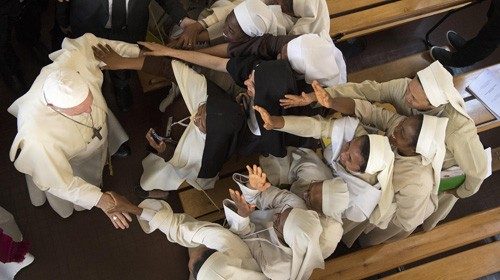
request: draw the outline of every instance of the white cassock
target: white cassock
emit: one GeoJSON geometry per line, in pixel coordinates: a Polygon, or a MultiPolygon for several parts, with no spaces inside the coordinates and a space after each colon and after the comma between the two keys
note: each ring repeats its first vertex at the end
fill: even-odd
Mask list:
{"type": "Polygon", "coordinates": [[[232,279],[236,280],[243,279],[268,279],[261,271],[256,261],[253,257],[247,245],[238,237],[220,225],[213,223],[203,221],[199,221],[186,214],[175,214],[167,202],[157,200],[147,199],[140,203],[139,207],[144,209],[141,215],[138,219],[141,227],[148,234],[158,229],[164,233],[169,241],[173,242],[185,247],[194,248],[203,245],[211,249],[217,250],[204,263],[198,272],[197,279],[210,280],[215,280],[232,279]]]}
{"type": "MultiPolygon", "coordinates": [[[[408,116],[422,114],[448,118],[449,120],[446,130],[445,142],[446,146],[446,154],[443,169],[458,165],[466,176],[464,183],[457,188],[457,193],[460,198],[465,198],[477,193],[484,179],[489,176],[491,169],[482,144],[480,141],[474,121],[465,113],[463,101],[453,85],[453,80],[437,62],[423,70],[421,79],[437,82],[437,84],[428,83],[428,88],[434,88],[433,93],[440,88],[442,93],[447,93],[451,98],[444,98],[437,104],[441,103],[446,99],[452,99],[453,103],[444,103],[429,111],[420,111],[409,107],[404,98],[408,85],[411,80],[407,78],[397,79],[382,83],[378,83],[374,81],[365,81],[361,83],[349,83],[325,89],[332,97],[341,96],[367,100],[371,102],[380,102],[391,103],[399,114],[408,116]],[[431,78],[435,75],[443,76],[443,78],[431,78]]],[[[423,226],[425,230],[430,230],[440,221],[446,217],[458,199],[451,194],[445,192],[439,194],[439,209],[427,219],[423,226]]]]}
{"type": "MultiPolygon", "coordinates": [[[[13,241],[18,242],[22,241],[23,237],[21,232],[14,219],[13,215],[6,210],[2,207],[0,207],[0,229],[2,229],[4,234],[5,234],[12,238],[13,241]]],[[[34,261],[34,256],[28,253],[22,262],[18,263],[15,262],[5,263],[0,262],[0,279],[9,280],[13,280],[17,272],[34,261]]]]}
{"type": "MultiPolygon", "coordinates": [[[[223,204],[226,218],[230,227],[230,230],[241,237],[249,247],[253,255],[260,266],[264,274],[271,279],[307,279],[315,268],[319,267],[323,268],[323,254],[322,244],[318,244],[318,239],[321,243],[320,232],[317,233],[316,247],[313,245],[302,253],[308,256],[296,256],[296,250],[282,244],[272,226],[273,215],[288,206],[297,209],[307,209],[303,200],[294,194],[286,190],[282,190],[272,186],[262,192],[257,191],[249,188],[244,185],[247,179],[239,174],[234,174],[233,178],[237,183],[243,195],[248,203],[255,204],[257,209],[248,217],[244,218],[238,215],[235,209],[234,202],[228,199],[223,200],[223,204]]],[[[307,242],[299,246],[308,246],[307,242]]],[[[286,226],[288,220],[285,224],[284,232],[286,232],[286,226]]],[[[315,230],[321,231],[324,229],[317,229],[315,230]]]]}
{"type": "MultiPolygon", "coordinates": [[[[90,209],[96,205],[102,194],[99,187],[102,182],[102,171],[109,153],[114,154],[123,142],[128,141],[128,137],[116,118],[108,108],[101,91],[103,75],[99,67],[101,63],[94,58],[92,47],[98,44],[108,44],[119,54],[126,57],[137,57],[140,49],[137,45],[102,39],[90,34],[86,34],[76,39],[65,39],[62,44],[62,49],[49,55],[54,62],[43,68],[28,92],[13,103],[7,110],[17,118],[18,131],[10,150],[10,158],[17,170],[25,174],[32,205],[41,206],[47,199],[54,210],[64,218],[71,215],[74,207],[90,209]],[[92,115],[95,127],[101,127],[102,140],[92,137],[92,130],[63,117],[45,105],[42,88],[48,75],[61,68],[68,68],[78,71],[88,85],[93,96],[92,115]]],[[[89,117],[80,115],[71,118],[90,125],[89,117]]]]}
{"type": "MultiPolygon", "coordinates": [[[[334,179],[332,173],[328,166],[317,156],[315,152],[309,149],[305,148],[287,147],[287,154],[284,158],[270,157],[260,157],[261,168],[263,169],[272,185],[291,184],[290,191],[301,198],[303,194],[308,188],[310,183],[334,179]]],[[[335,207],[331,207],[337,215],[326,216],[320,214],[319,216],[323,229],[320,239],[320,243],[322,247],[322,252],[325,259],[331,255],[335,250],[343,234],[342,221],[341,216],[345,208],[337,203],[335,207]]],[[[253,191],[245,189],[245,193],[253,191]]],[[[330,203],[324,203],[324,207],[330,203]]]]}
{"type": "MultiPolygon", "coordinates": [[[[174,154],[170,160],[166,161],[162,158],[152,153],[145,158],[142,163],[144,170],[140,182],[142,188],[147,191],[157,189],[168,191],[178,189],[181,184],[186,181],[192,186],[198,189],[204,189],[213,188],[214,184],[218,180],[218,176],[211,178],[197,178],[202,164],[202,160],[206,136],[196,126],[194,122],[190,120],[175,149],[174,154]]],[[[194,119],[199,106],[207,101],[207,82],[204,76],[198,73],[185,64],[179,61],[172,60],[172,68],[182,96],[187,107],[191,115],[190,118],[194,119]]]]}

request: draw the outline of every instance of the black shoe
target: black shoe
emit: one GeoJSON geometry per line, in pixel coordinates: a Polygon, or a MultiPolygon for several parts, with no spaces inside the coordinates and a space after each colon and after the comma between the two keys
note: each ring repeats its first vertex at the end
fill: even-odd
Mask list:
{"type": "Polygon", "coordinates": [[[133,102],[132,92],[131,91],[129,86],[127,86],[123,88],[115,88],[115,92],[117,105],[120,111],[124,112],[128,112],[133,102]]]}
{"type": "Polygon", "coordinates": [[[451,54],[453,54],[444,48],[435,46],[430,49],[430,54],[433,59],[438,61],[445,66],[451,64],[451,54]]]}
{"type": "Polygon", "coordinates": [[[150,191],[146,191],[144,190],[139,186],[138,186],[134,188],[134,192],[139,198],[144,199],[156,199],[165,200],[168,198],[169,194],[169,192],[165,192],[165,194],[160,196],[152,196],[150,195],[150,191]]]}
{"type": "Polygon", "coordinates": [[[446,37],[449,45],[453,47],[456,51],[457,50],[461,48],[465,45],[467,41],[456,32],[452,30],[450,30],[446,33],[446,37]]]}
{"type": "Polygon", "coordinates": [[[131,153],[131,149],[127,142],[121,145],[115,154],[113,154],[113,157],[123,158],[128,157],[131,153]]]}

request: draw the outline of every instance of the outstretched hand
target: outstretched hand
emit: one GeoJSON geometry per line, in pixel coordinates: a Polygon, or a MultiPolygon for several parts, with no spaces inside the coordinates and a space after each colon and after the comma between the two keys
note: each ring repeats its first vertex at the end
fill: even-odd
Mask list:
{"type": "Polygon", "coordinates": [[[263,127],[268,130],[279,129],[283,128],[284,124],[284,120],[283,117],[279,116],[271,116],[266,109],[263,108],[259,106],[255,105],[254,110],[258,112],[264,122],[263,127]]]}
{"type": "Polygon", "coordinates": [[[192,23],[187,24],[182,28],[184,29],[182,34],[177,38],[171,42],[166,46],[173,48],[193,49],[196,44],[198,41],[198,36],[201,31],[203,31],[204,28],[199,22],[195,21],[192,23]]]}
{"type": "Polygon", "coordinates": [[[112,70],[124,69],[123,68],[122,66],[125,59],[125,58],[121,56],[115,51],[114,51],[112,47],[107,44],[105,45],[99,44],[96,46],[92,46],[93,53],[95,58],[105,63],[107,65],[101,68],[103,69],[112,70]]]}
{"type": "Polygon", "coordinates": [[[314,93],[308,93],[302,92],[302,94],[300,95],[290,95],[288,94],[284,95],[285,98],[279,100],[281,106],[287,109],[295,107],[299,107],[306,106],[316,101],[316,97],[314,93]]]}
{"type": "Polygon", "coordinates": [[[271,185],[267,180],[267,175],[262,170],[260,166],[254,165],[251,167],[247,165],[246,167],[249,173],[249,184],[251,188],[259,191],[262,192],[269,188],[271,185]]]}
{"type": "Polygon", "coordinates": [[[313,81],[312,85],[318,103],[324,107],[332,109],[333,107],[333,99],[330,95],[317,81],[313,81]]]}
{"type": "Polygon", "coordinates": [[[173,49],[164,45],[152,42],[136,42],[140,45],[148,49],[143,51],[143,55],[150,56],[171,56],[173,49]]]}
{"type": "Polygon", "coordinates": [[[237,208],[237,213],[242,217],[248,217],[254,210],[255,212],[256,205],[251,204],[247,203],[247,202],[243,196],[237,191],[235,191],[231,189],[229,189],[230,196],[233,201],[234,201],[237,208]]]}

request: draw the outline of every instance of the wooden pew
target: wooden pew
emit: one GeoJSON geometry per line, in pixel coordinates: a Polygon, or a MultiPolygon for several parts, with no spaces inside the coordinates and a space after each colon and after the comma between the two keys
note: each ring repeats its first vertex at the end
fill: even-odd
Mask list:
{"type": "MultiPolygon", "coordinates": [[[[362,70],[356,73],[348,74],[348,82],[354,82],[358,83],[367,80],[374,80],[383,82],[402,77],[414,77],[418,71],[428,66],[432,61],[428,52],[423,52],[381,65],[376,66],[362,70]]],[[[466,87],[481,73],[486,69],[500,73],[500,64],[496,64],[488,67],[459,75],[454,77],[454,84],[466,102],[466,107],[467,111],[477,126],[478,133],[492,129],[500,126],[500,121],[492,114],[488,110],[484,105],[466,90],[466,87]]]]}
{"type": "Polygon", "coordinates": [[[341,40],[345,40],[365,35],[404,24],[412,21],[464,7],[477,2],[479,0],[376,0],[327,0],[327,3],[331,19],[330,24],[330,35],[341,40]]]}
{"type": "MultiPolygon", "coordinates": [[[[440,225],[431,231],[416,233],[405,239],[391,243],[374,246],[327,261],[324,270],[316,269],[310,279],[361,279],[388,271],[392,269],[418,261],[428,257],[473,243],[500,233],[500,207],[486,211],[473,214],[463,218],[440,225]]],[[[453,270],[458,271],[463,270],[467,267],[479,270],[477,274],[481,271],[483,275],[488,274],[492,269],[483,269],[483,265],[498,268],[500,260],[498,256],[499,252],[494,250],[498,248],[497,242],[492,246],[450,259],[444,259],[439,264],[445,263],[449,266],[452,261],[480,253],[496,256],[496,264],[490,266],[485,262],[478,264],[474,262],[478,267],[472,268],[466,263],[459,267],[450,267],[449,275],[453,275],[453,270]]],[[[421,279],[445,279],[433,275],[429,277],[417,277],[421,279]]],[[[410,268],[407,275],[414,276],[419,274],[412,274],[410,268]]],[[[433,268],[438,266],[431,263],[427,267],[433,268]]],[[[419,268],[418,272],[425,271],[419,268]]],[[[434,273],[433,269],[430,273],[434,273]]]]}

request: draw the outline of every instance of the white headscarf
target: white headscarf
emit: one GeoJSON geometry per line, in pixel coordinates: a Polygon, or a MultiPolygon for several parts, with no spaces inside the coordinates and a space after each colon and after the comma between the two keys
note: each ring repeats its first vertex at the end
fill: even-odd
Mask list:
{"type": "Polygon", "coordinates": [[[71,108],[79,105],[87,98],[90,91],[88,84],[84,80],[76,70],[65,68],[59,68],[48,75],[43,85],[44,101],[57,107],[62,108],[71,108]]]}
{"type": "Polygon", "coordinates": [[[234,8],[234,13],[239,24],[242,29],[248,36],[253,37],[261,36],[268,33],[274,35],[285,35],[286,33],[284,27],[280,26],[276,17],[271,8],[259,0],[246,0],[234,8]]]}
{"type": "Polygon", "coordinates": [[[461,114],[470,119],[470,116],[466,113],[465,103],[462,97],[458,91],[454,86],[453,81],[453,77],[443,66],[439,61],[436,61],[424,69],[417,72],[418,77],[428,99],[431,104],[435,107],[437,107],[443,104],[449,103],[461,114]]]}
{"type": "Polygon", "coordinates": [[[332,218],[341,223],[342,221],[342,216],[343,212],[347,209],[349,202],[349,193],[347,185],[343,179],[338,177],[332,179],[323,181],[322,190],[322,212],[327,216],[332,218]]]}
{"type": "Polygon", "coordinates": [[[370,222],[380,228],[385,229],[389,220],[387,217],[395,212],[395,206],[392,204],[394,193],[392,182],[394,159],[394,153],[391,148],[388,138],[385,136],[370,134],[372,135],[368,135],[370,144],[370,153],[365,172],[371,174],[375,174],[378,172],[377,178],[381,188],[382,193],[377,207],[370,217],[370,222]]]}
{"type": "Polygon", "coordinates": [[[423,115],[423,122],[417,143],[416,150],[422,157],[422,164],[425,165],[432,164],[434,172],[434,179],[435,185],[434,194],[437,194],[441,177],[441,171],[446,151],[445,141],[445,137],[448,118],[444,118],[426,115],[423,115]]]}
{"type": "Polygon", "coordinates": [[[334,44],[331,40],[327,40],[316,34],[304,34],[290,41],[287,46],[287,52],[289,61],[293,69],[300,73],[304,74],[306,82],[311,83],[314,79],[324,86],[333,86],[347,82],[346,67],[342,53],[334,44]]]}
{"type": "Polygon", "coordinates": [[[293,208],[288,216],[283,229],[284,238],[289,247],[292,251],[292,262],[290,275],[290,279],[308,279],[315,268],[324,268],[324,261],[321,248],[319,242],[320,236],[323,230],[318,215],[315,211],[293,208]]]}

